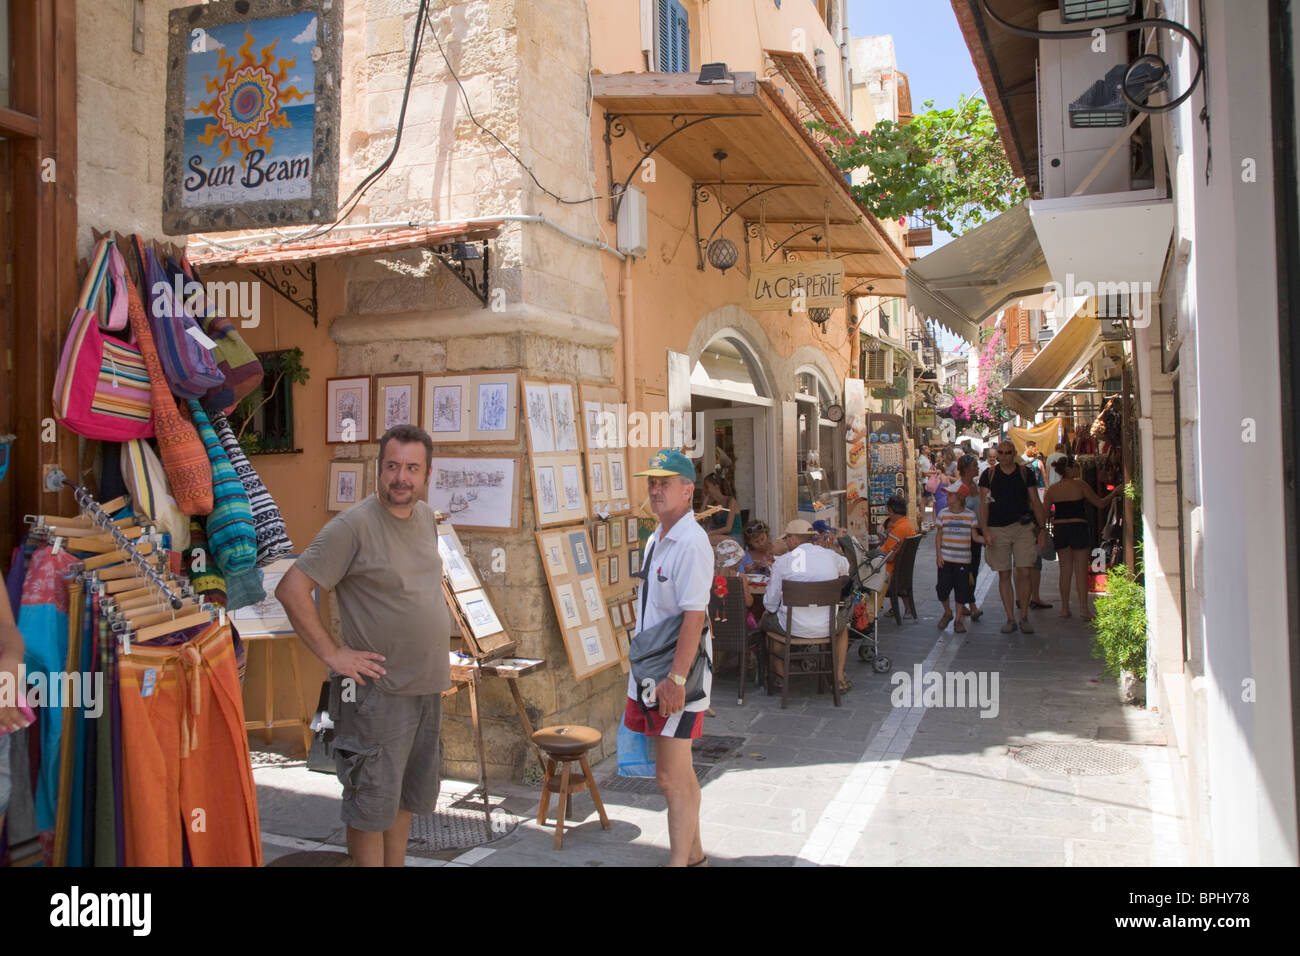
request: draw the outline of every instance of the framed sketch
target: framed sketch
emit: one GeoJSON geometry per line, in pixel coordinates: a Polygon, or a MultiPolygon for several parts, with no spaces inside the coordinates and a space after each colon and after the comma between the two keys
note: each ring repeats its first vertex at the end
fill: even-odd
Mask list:
{"type": "Polygon", "coordinates": [[[607,448],[607,439],[605,435],[605,422],[602,415],[602,404],[597,401],[589,401],[584,398],[582,403],[586,438],[586,449],[591,450],[607,448]]]}
{"type": "Polygon", "coordinates": [[[615,628],[618,628],[622,626],[621,608],[617,605],[612,605],[608,608],[611,621],[615,628]]]}
{"type": "Polygon", "coordinates": [[[594,529],[594,549],[597,553],[606,551],[608,546],[607,527],[604,522],[597,522],[594,529]]]}
{"type": "Polygon", "coordinates": [[[605,615],[604,604],[597,581],[594,577],[581,580],[582,597],[588,620],[592,622],[600,621],[605,615]]]}
{"type": "Polygon", "coordinates": [[[578,606],[578,599],[575,595],[572,583],[556,585],[554,591],[557,614],[564,629],[581,626],[582,619],[578,606]]]}
{"type": "Polygon", "coordinates": [[[420,373],[399,373],[374,376],[374,420],[373,433],[377,441],[389,428],[404,424],[419,424],[419,417],[422,407],[422,386],[423,378],[420,373]]]}
{"type": "Polygon", "coordinates": [[[435,442],[514,442],[518,434],[518,407],[519,373],[515,369],[452,375],[424,376],[423,418],[424,426],[435,442]]]}
{"type": "Polygon", "coordinates": [[[462,411],[464,393],[467,383],[430,377],[426,379],[424,416],[425,428],[435,442],[462,441],[466,439],[462,411]]]}
{"type": "Polygon", "coordinates": [[[586,517],[587,503],[582,478],[581,453],[553,454],[532,457],[533,481],[533,496],[538,527],[543,527],[573,522],[586,517]]]}
{"type": "Polygon", "coordinates": [[[623,522],[619,519],[608,522],[609,534],[609,540],[611,549],[620,549],[623,545],[623,522]]]}
{"type": "Polygon", "coordinates": [[[371,417],[370,407],[371,391],[371,381],[369,376],[348,378],[327,378],[327,444],[347,444],[370,441],[371,417]]]}
{"type": "MultiPolygon", "coordinates": [[[[602,593],[591,541],[585,527],[535,532],[564,647],[575,679],[581,680],[621,662],[612,613],[614,602],[606,602],[602,593]]],[[[626,619],[625,609],[620,605],[619,616],[626,619]]]]}
{"type": "Polygon", "coordinates": [[[554,427],[555,451],[560,452],[579,452],[578,431],[573,385],[566,383],[552,383],[549,387],[554,427]]]}
{"type": "Polygon", "coordinates": [[[637,602],[634,600],[630,600],[624,603],[624,616],[627,626],[635,629],[637,620],[637,602]]]}
{"type": "Polygon", "coordinates": [[[547,574],[558,577],[567,575],[571,572],[565,555],[568,550],[568,544],[562,534],[551,534],[542,538],[542,549],[543,557],[547,564],[547,574]]]}
{"type": "Polygon", "coordinates": [[[586,448],[590,450],[615,450],[626,446],[626,408],[621,391],[614,386],[580,383],[579,387],[586,448]]]}
{"type": "Polygon", "coordinates": [[[617,650],[620,658],[624,660],[630,656],[630,631],[627,629],[633,626],[631,622],[624,615],[624,622],[615,632],[617,650]]]}
{"type": "Polygon", "coordinates": [[[620,580],[620,556],[616,552],[609,557],[608,575],[609,579],[608,583],[612,586],[618,584],[620,580]]]}
{"type": "Polygon", "coordinates": [[[608,455],[609,475],[610,480],[609,491],[609,498],[616,499],[628,498],[625,470],[625,456],[621,453],[608,455]]]}
{"type": "Polygon", "coordinates": [[[605,469],[605,464],[603,456],[588,454],[588,460],[591,496],[593,501],[606,498],[605,469]]]}
{"type": "Polygon", "coordinates": [[[504,630],[485,592],[481,589],[457,594],[456,597],[477,641],[504,630]]]}
{"type": "Polygon", "coordinates": [[[635,575],[639,573],[641,569],[642,550],[638,548],[631,548],[628,553],[628,570],[630,575],[635,575]]]}
{"type": "Polygon", "coordinates": [[[609,576],[609,558],[598,558],[598,576],[602,589],[608,588],[610,583],[609,576]]]}
{"type": "Polygon", "coordinates": [[[573,573],[580,576],[593,574],[593,566],[587,536],[585,530],[572,531],[567,535],[570,552],[573,559],[573,573]]]}
{"type": "Polygon", "coordinates": [[[365,466],[360,462],[346,462],[334,461],[330,463],[327,492],[327,510],[334,512],[346,511],[358,503],[365,497],[364,486],[364,476],[365,466]]]}
{"type": "Polygon", "coordinates": [[[438,535],[438,547],[443,566],[444,575],[447,579],[453,592],[459,592],[480,588],[481,584],[463,547],[453,527],[444,524],[438,535]]]}
{"type": "Polygon", "coordinates": [[[461,529],[516,530],[519,526],[519,458],[438,456],[433,459],[429,484],[428,502],[434,509],[448,514],[450,523],[461,529]]]}
{"type": "Polygon", "coordinates": [[[636,517],[629,517],[625,519],[626,521],[626,539],[629,544],[635,544],[639,541],[638,524],[636,517]]]}
{"type": "Polygon", "coordinates": [[[533,455],[546,454],[556,451],[549,385],[545,382],[524,381],[524,398],[530,450],[533,455]]]}
{"type": "Polygon", "coordinates": [[[539,501],[538,506],[543,515],[554,515],[560,512],[559,493],[555,477],[555,467],[548,465],[539,465],[535,471],[537,482],[536,493],[539,501]]]}
{"type": "Polygon", "coordinates": [[[593,627],[589,627],[579,630],[578,635],[583,656],[588,667],[593,667],[605,661],[606,657],[604,647],[599,628],[593,627]]]}

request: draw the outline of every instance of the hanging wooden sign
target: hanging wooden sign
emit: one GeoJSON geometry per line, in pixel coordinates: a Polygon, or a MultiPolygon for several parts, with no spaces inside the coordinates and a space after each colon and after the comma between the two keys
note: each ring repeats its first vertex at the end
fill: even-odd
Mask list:
{"type": "Polygon", "coordinates": [[[163,228],[170,235],[332,221],[337,207],[342,4],[328,0],[220,0],[170,11],[164,164],[163,228]]]}
{"type": "Polygon", "coordinates": [[[805,311],[812,308],[842,308],[845,302],[843,289],[844,269],[842,259],[755,264],[752,268],[748,283],[746,307],[750,310],[788,310],[805,311]]]}

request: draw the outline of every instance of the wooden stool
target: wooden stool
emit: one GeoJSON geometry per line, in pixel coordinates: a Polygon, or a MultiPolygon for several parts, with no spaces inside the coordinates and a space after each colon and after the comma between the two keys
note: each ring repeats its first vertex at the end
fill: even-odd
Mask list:
{"type": "Polygon", "coordinates": [[[304,703],[299,675],[297,649],[298,639],[294,634],[271,635],[265,634],[240,635],[248,652],[254,642],[264,642],[265,651],[265,705],[264,720],[246,720],[246,730],[264,729],[266,744],[272,743],[274,728],[291,726],[299,728],[303,738],[304,754],[309,753],[311,740],[310,716],[304,703]],[[274,680],[273,647],[275,641],[287,638],[292,677],[295,685],[295,693],[298,703],[298,717],[274,720],[274,680]]]}
{"type": "Polygon", "coordinates": [[[544,728],[532,734],[531,740],[547,757],[537,821],[540,827],[545,825],[551,793],[559,793],[554,844],[556,850],[562,849],[565,818],[571,795],[589,789],[604,830],[610,827],[586,753],[600,742],[602,736],[593,728],[577,725],[563,725],[544,728]],[[576,761],[581,766],[581,773],[571,772],[571,764],[576,761]],[[556,774],[557,763],[562,765],[561,774],[556,774]]]}

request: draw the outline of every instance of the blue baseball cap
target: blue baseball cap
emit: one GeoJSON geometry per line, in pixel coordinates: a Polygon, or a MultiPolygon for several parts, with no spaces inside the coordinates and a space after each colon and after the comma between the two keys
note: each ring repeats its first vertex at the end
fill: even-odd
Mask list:
{"type": "Polygon", "coordinates": [[[815,532],[822,533],[830,532],[834,530],[830,524],[825,519],[820,519],[813,522],[812,527],[815,532]]]}
{"type": "Polygon", "coordinates": [[[662,449],[650,458],[649,467],[645,470],[634,474],[638,477],[665,477],[673,475],[679,475],[692,482],[696,482],[696,472],[693,462],[681,452],[673,449],[662,449]]]}

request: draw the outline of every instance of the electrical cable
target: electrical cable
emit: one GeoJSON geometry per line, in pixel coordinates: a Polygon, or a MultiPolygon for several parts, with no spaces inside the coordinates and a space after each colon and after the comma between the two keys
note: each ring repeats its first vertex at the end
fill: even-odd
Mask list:
{"type": "Polygon", "coordinates": [[[438,37],[436,29],[431,20],[426,24],[442,56],[448,72],[460,90],[467,114],[472,123],[489,136],[525,171],[540,190],[561,204],[570,205],[578,205],[613,197],[595,195],[581,199],[565,199],[543,185],[529,166],[493,131],[480,122],[473,113],[467,93],[452,65],[438,37]]]}
{"type": "Polygon", "coordinates": [[[412,45],[395,134],[394,141],[387,157],[366,175],[343,202],[344,211],[328,226],[298,234],[288,241],[294,242],[317,238],[330,232],[350,216],[363,196],[376,181],[386,172],[393,162],[400,147],[408,103],[415,71],[423,41],[424,28],[428,19],[429,0],[421,0],[416,15],[412,45]]]}
{"type": "Polygon", "coordinates": [[[1158,18],[1145,18],[1111,26],[1053,31],[1043,31],[1015,25],[996,14],[989,5],[989,0],[981,0],[981,6],[991,19],[1008,31],[1017,35],[1040,40],[1091,39],[1098,29],[1105,33],[1125,33],[1147,28],[1168,29],[1187,38],[1197,56],[1197,65],[1187,90],[1168,103],[1157,106],[1147,106],[1134,99],[1128,91],[1128,81],[1138,67],[1144,65],[1158,66],[1166,79],[1170,74],[1168,63],[1157,54],[1143,54],[1129,64],[1119,87],[1119,91],[1127,104],[1137,111],[1150,114],[1160,114],[1173,111],[1192,95],[1202,75],[1204,66],[1204,52],[1198,39],[1189,29],[1173,20],[1158,18]]]}

